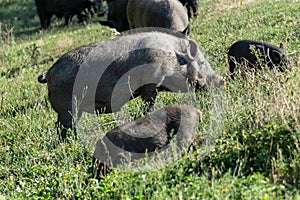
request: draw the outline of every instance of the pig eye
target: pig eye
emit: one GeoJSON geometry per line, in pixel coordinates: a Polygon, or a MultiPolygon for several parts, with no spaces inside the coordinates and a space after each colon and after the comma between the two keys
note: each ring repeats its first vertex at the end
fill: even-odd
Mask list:
{"type": "Polygon", "coordinates": [[[201,79],[204,77],[199,73],[198,74],[198,78],[201,79]]]}

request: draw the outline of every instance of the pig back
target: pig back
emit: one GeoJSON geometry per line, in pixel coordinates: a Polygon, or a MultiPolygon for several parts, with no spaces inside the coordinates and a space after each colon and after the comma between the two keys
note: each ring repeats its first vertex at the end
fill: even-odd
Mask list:
{"type": "Polygon", "coordinates": [[[127,16],[129,25],[131,29],[143,27],[159,27],[166,28],[182,32],[188,27],[188,17],[184,8],[182,4],[177,0],[165,0],[167,1],[160,0],[156,1],[152,0],[129,0],[127,7],[127,16]]]}

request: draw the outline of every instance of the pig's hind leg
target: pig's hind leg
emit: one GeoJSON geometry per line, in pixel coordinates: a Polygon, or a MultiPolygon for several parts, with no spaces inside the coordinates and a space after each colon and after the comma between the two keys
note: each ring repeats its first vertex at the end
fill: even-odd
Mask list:
{"type": "Polygon", "coordinates": [[[145,113],[152,111],[153,111],[156,97],[157,95],[156,85],[154,84],[148,84],[142,87],[142,92],[141,96],[143,100],[146,104],[147,105],[147,109],[146,109],[145,113]]]}
{"type": "Polygon", "coordinates": [[[76,126],[74,126],[79,119],[81,115],[82,112],[78,112],[77,116],[75,117],[69,112],[71,111],[65,111],[67,112],[58,113],[57,126],[57,132],[59,136],[61,141],[65,141],[66,139],[67,133],[69,129],[73,130],[75,135],[75,139],[77,137],[76,126]],[[60,133],[59,135],[59,131],[61,131],[60,133]]]}

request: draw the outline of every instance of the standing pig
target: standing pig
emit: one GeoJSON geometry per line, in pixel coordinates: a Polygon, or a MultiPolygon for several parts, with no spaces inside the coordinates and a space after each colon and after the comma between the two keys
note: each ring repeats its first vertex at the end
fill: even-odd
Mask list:
{"type": "Polygon", "coordinates": [[[107,20],[105,21],[100,21],[100,24],[106,26],[110,26],[108,27],[115,28],[118,32],[122,32],[130,29],[129,26],[127,18],[127,15],[126,11],[128,0],[107,0],[108,8],[107,20]]]}
{"type": "Polygon", "coordinates": [[[43,29],[45,29],[49,27],[51,23],[51,18],[54,14],[55,15],[60,18],[63,17],[65,18],[65,25],[67,25],[71,22],[72,16],[77,15],[79,23],[80,22],[82,22],[84,17],[85,17],[84,12],[86,12],[86,10],[90,10],[96,8],[100,12],[104,11],[103,10],[102,6],[103,0],[35,0],[36,5],[38,14],[40,19],[41,27],[43,29]]]}
{"type": "Polygon", "coordinates": [[[186,5],[187,11],[187,13],[189,18],[196,17],[198,16],[198,0],[179,0],[185,7],[186,5]]]}
{"type": "Polygon", "coordinates": [[[127,11],[127,17],[130,29],[145,27],[159,27],[174,30],[182,33],[188,36],[190,29],[189,31],[189,26],[188,17],[184,7],[178,0],[128,0],[127,11]]]}
{"type": "Polygon", "coordinates": [[[149,157],[156,153],[166,150],[172,139],[176,137],[176,147],[181,152],[187,149],[192,143],[196,127],[198,121],[202,122],[202,115],[200,111],[192,106],[186,105],[168,105],[132,122],[119,126],[110,131],[101,139],[97,142],[94,154],[95,175],[93,176],[99,177],[99,175],[105,175],[107,170],[108,172],[111,167],[116,167],[123,162],[133,161],[142,158],[144,158],[146,153],[149,157]]]}
{"type": "Polygon", "coordinates": [[[72,117],[77,113],[78,120],[83,111],[93,113],[109,113],[118,111],[123,105],[131,99],[140,96],[149,106],[149,110],[154,104],[156,96],[158,91],[186,92],[191,89],[188,85],[192,85],[196,88],[200,88],[206,85],[211,86],[219,86],[225,84],[225,80],[214,71],[206,60],[195,42],[179,34],[162,32],[141,31],[120,36],[113,39],[95,43],[74,49],[60,57],[48,71],[39,76],[38,80],[42,83],[47,83],[49,99],[53,108],[58,114],[58,123],[63,126],[62,139],[66,138],[66,129],[72,127],[72,117]]]}
{"type": "Polygon", "coordinates": [[[277,47],[266,42],[250,40],[241,40],[236,42],[229,48],[228,55],[228,59],[230,75],[232,79],[234,79],[235,73],[236,64],[244,65],[245,69],[241,69],[244,71],[251,69],[255,70],[261,70],[263,65],[267,65],[271,70],[275,66],[279,67],[279,71],[284,71],[284,65],[287,61],[284,52],[283,44],[280,44],[280,47],[277,47]]]}

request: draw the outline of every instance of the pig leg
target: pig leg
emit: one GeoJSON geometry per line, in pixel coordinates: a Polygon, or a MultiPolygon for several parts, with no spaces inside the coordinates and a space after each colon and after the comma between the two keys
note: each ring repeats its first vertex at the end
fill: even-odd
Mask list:
{"type": "Polygon", "coordinates": [[[148,106],[146,110],[146,112],[152,111],[153,109],[154,103],[155,105],[155,101],[157,94],[156,85],[154,84],[149,84],[145,86],[143,86],[142,90],[142,94],[141,96],[143,100],[148,106]]]}
{"type": "Polygon", "coordinates": [[[188,17],[189,19],[193,17],[193,11],[192,7],[188,4],[187,5],[187,11],[188,17]]]}
{"type": "Polygon", "coordinates": [[[52,14],[48,14],[45,19],[44,24],[44,28],[48,28],[50,26],[51,22],[51,20],[52,14]]]}
{"type": "Polygon", "coordinates": [[[40,22],[41,26],[42,29],[46,29],[50,26],[51,20],[51,18],[53,14],[48,12],[44,12],[38,9],[38,14],[40,18],[40,22]]]}
{"type": "Polygon", "coordinates": [[[198,3],[196,2],[189,2],[188,4],[190,11],[191,9],[190,13],[191,17],[197,17],[198,15],[198,3]]]}
{"type": "MultiPolygon", "coordinates": [[[[58,135],[59,133],[59,129],[60,131],[61,129],[60,140],[65,142],[68,129],[72,129],[74,131],[75,137],[77,136],[76,129],[73,124],[73,118],[69,111],[65,111],[67,112],[59,113],[58,114],[58,118],[57,122],[58,128],[58,135]]],[[[82,111],[78,111],[77,117],[76,118],[75,124],[77,123],[82,114],[82,111]]]]}
{"type": "Polygon", "coordinates": [[[61,141],[65,141],[67,132],[67,130],[72,128],[72,116],[67,112],[63,112],[65,113],[58,113],[57,126],[58,124],[58,131],[61,130],[60,139],[61,141]]]}
{"type": "Polygon", "coordinates": [[[102,177],[111,172],[111,169],[110,169],[106,166],[100,161],[94,158],[93,157],[93,162],[92,160],[93,165],[93,169],[92,176],[93,178],[102,179],[102,177]]]}
{"type": "Polygon", "coordinates": [[[180,129],[177,133],[176,140],[177,147],[180,151],[184,151],[190,147],[192,143],[194,134],[192,131],[194,130],[194,125],[188,123],[187,125],[181,124],[180,129]]]}
{"type": "Polygon", "coordinates": [[[78,23],[83,23],[84,22],[84,18],[89,15],[84,15],[80,13],[78,13],[77,16],[78,19],[78,23]]]}

